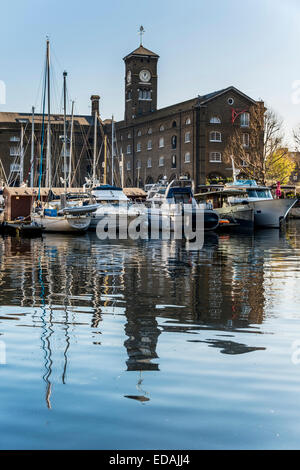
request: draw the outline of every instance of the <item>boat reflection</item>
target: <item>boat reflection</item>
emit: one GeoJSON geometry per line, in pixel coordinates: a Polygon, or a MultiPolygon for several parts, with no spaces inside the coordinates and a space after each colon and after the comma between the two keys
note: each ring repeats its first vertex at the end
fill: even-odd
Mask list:
{"type": "MultiPolygon", "coordinates": [[[[292,230],[286,234],[278,231],[259,232],[249,235],[208,235],[201,251],[187,251],[181,241],[172,241],[100,242],[94,233],[78,237],[46,234],[42,239],[20,239],[7,237],[0,239],[0,304],[24,307],[24,312],[16,313],[10,320],[23,320],[19,326],[40,328],[40,337],[44,368],[42,377],[45,383],[45,396],[47,407],[51,409],[54,383],[68,384],[68,367],[70,350],[80,341],[79,330],[83,326],[88,332],[88,341],[101,351],[105,317],[121,318],[119,325],[122,329],[122,340],[126,353],[124,368],[127,372],[138,371],[138,394],[123,395],[127,398],[143,402],[151,400],[146,392],[142,390],[142,374],[146,371],[160,371],[160,359],[157,351],[161,335],[177,333],[186,334],[185,341],[218,349],[221,353],[235,355],[265,350],[263,346],[248,345],[236,339],[235,335],[241,332],[262,334],[260,327],[265,318],[266,294],[265,272],[280,269],[282,254],[287,246],[299,251],[298,241],[292,230]],[[207,337],[198,339],[196,335],[204,332],[207,337]],[[219,339],[220,331],[226,335],[219,339]],[[270,254],[266,262],[266,251],[270,254]]],[[[0,318],[0,335],[1,323],[8,320],[0,318]]]]}

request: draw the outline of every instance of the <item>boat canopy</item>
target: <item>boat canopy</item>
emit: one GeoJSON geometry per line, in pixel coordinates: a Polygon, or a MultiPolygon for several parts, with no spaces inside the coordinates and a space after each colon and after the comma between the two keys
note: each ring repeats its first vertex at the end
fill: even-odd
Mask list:
{"type": "Polygon", "coordinates": [[[129,200],[127,196],[123,192],[122,188],[116,186],[108,185],[102,185],[94,188],[91,190],[92,195],[96,197],[96,200],[100,201],[127,201],[129,200]]]}

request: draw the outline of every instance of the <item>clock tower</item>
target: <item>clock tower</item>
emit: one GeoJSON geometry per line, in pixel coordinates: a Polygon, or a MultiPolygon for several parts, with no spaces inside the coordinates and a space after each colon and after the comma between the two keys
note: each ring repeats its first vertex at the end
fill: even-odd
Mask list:
{"type": "Polygon", "coordinates": [[[139,47],[124,58],[125,66],[125,122],[133,122],[138,117],[152,112],[157,109],[157,65],[159,56],[153,52],[145,48],[141,43],[139,47]]]}

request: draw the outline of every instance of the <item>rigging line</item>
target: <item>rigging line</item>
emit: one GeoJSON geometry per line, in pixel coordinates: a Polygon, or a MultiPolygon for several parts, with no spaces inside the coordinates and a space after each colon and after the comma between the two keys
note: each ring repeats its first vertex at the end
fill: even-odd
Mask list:
{"type": "Polygon", "coordinates": [[[43,156],[44,146],[44,140],[45,120],[45,108],[46,94],[47,76],[47,72],[45,67],[44,83],[43,98],[43,110],[42,127],[41,146],[40,168],[39,172],[38,188],[38,198],[39,202],[40,200],[41,192],[40,194],[42,175],[43,156]]]}

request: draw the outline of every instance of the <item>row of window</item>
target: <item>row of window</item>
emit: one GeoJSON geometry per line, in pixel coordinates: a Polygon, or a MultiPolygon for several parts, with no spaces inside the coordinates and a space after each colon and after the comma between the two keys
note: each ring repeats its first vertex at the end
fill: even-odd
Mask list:
{"type": "MultiPolygon", "coordinates": [[[[243,127],[249,127],[250,123],[250,113],[246,112],[245,112],[240,115],[240,126],[243,127]]],[[[221,124],[221,120],[219,116],[212,116],[210,119],[210,123],[213,124],[221,124]]]]}
{"type": "MultiPolygon", "coordinates": [[[[184,158],[184,163],[190,163],[191,161],[191,156],[190,152],[186,152],[184,158]]],[[[176,155],[172,155],[171,160],[171,167],[175,169],[177,164],[176,159],[176,155]]],[[[164,156],[161,156],[158,161],[158,166],[161,167],[165,165],[165,160],[164,156]]],[[[137,160],[136,165],[137,170],[142,168],[142,164],[141,160],[137,160]]],[[[147,161],[147,168],[152,168],[152,160],[150,157],[147,161]]],[[[131,171],[131,162],[127,160],[126,167],[127,171],[131,171]]]]}
{"type": "MultiPolygon", "coordinates": [[[[222,161],[222,156],[221,152],[210,152],[209,157],[209,161],[213,163],[221,163],[222,161]]],[[[245,166],[248,164],[244,161],[242,161],[242,165],[245,166]]]]}
{"type": "MultiPolygon", "coordinates": [[[[171,145],[172,149],[176,149],[177,147],[177,136],[172,136],[171,141],[171,145]]],[[[191,142],[191,134],[192,133],[189,132],[185,133],[185,135],[184,142],[187,143],[191,142]]],[[[165,146],[165,140],[162,136],[159,140],[158,147],[160,148],[164,148],[165,146]]],[[[126,150],[127,155],[131,154],[132,150],[132,148],[131,144],[128,144],[126,150]]],[[[143,149],[142,148],[141,142],[137,142],[136,151],[139,152],[143,149]]],[[[147,150],[152,150],[152,140],[148,140],[147,145],[147,150]]],[[[122,148],[120,148],[120,152],[122,155],[122,148]]]]}
{"type": "MultiPolygon", "coordinates": [[[[209,141],[212,142],[222,142],[222,136],[221,132],[215,131],[211,131],[209,135],[209,141]]],[[[248,133],[243,133],[242,136],[242,143],[243,147],[249,147],[250,141],[250,137],[248,133]]]]}
{"type": "MultiPolygon", "coordinates": [[[[190,125],[191,123],[191,119],[189,118],[188,117],[185,121],[185,125],[190,125]]],[[[165,126],[163,125],[162,124],[159,128],[159,131],[162,132],[165,130],[165,126]]],[[[147,134],[150,135],[153,133],[152,127],[147,130],[147,134]]],[[[177,122],[175,121],[173,121],[172,126],[172,128],[176,128],[177,126],[177,122]]],[[[128,132],[127,137],[129,139],[133,138],[132,137],[132,133],[130,132],[128,132]]],[[[142,131],[140,129],[137,133],[137,135],[138,137],[142,135],[142,131]]],[[[141,99],[149,99],[148,95],[144,94],[146,95],[140,95],[144,97],[141,99]]],[[[148,92],[145,90],[140,92],[143,94],[148,92]]],[[[121,134],[120,139],[123,140],[123,136],[121,134]]]]}

